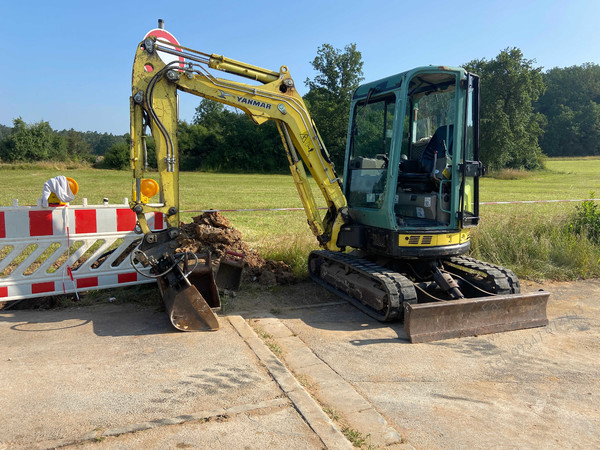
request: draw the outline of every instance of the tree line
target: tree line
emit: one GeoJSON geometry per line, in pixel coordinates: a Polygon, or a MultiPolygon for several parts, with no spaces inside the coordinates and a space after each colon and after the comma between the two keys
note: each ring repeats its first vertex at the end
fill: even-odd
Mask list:
{"type": "Polygon", "coordinates": [[[0,125],[0,161],[11,163],[44,161],[75,162],[84,162],[95,163],[98,157],[107,153],[111,148],[120,143],[126,144],[126,137],[107,133],[100,133],[91,131],[81,132],[73,129],[57,131],[52,129],[49,122],[43,120],[29,125],[20,117],[13,120],[13,127],[0,125]]]}
{"type": "MultiPolygon", "coordinates": [[[[544,156],[577,156],[600,155],[600,65],[590,63],[566,68],[556,68],[543,72],[517,48],[506,48],[492,60],[480,59],[467,62],[464,67],[480,76],[482,97],[481,114],[481,160],[491,169],[514,168],[531,170],[543,167],[544,156]]],[[[191,122],[181,121],[178,132],[181,170],[235,171],[274,173],[287,171],[287,162],[279,135],[272,121],[257,127],[245,114],[204,99],[199,105],[191,122]]],[[[336,166],[343,167],[351,94],[363,79],[362,57],[355,44],[349,44],[342,50],[325,43],[317,51],[317,55],[311,63],[318,75],[305,81],[308,91],[304,99],[336,166]]],[[[0,161],[5,162],[56,160],[94,161],[101,155],[104,159],[99,166],[111,168],[129,168],[129,136],[71,130],[53,131],[48,122],[28,124],[18,117],[12,127],[0,126],[0,161]]],[[[150,163],[155,164],[154,148],[151,139],[148,145],[150,163]]]]}

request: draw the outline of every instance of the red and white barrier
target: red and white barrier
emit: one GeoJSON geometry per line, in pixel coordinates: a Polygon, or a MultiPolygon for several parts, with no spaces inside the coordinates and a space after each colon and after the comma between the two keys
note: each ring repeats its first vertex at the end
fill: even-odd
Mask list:
{"type": "MultiPolygon", "coordinates": [[[[136,215],[125,205],[102,205],[98,206],[30,207],[0,207],[0,302],[41,296],[73,293],[82,290],[100,289],[154,282],[154,280],[139,274],[131,265],[129,254],[135,247],[135,242],[142,236],[135,233],[136,215]]],[[[148,223],[151,229],[158,230],[165,228],[162,214],[147,214],[148,223]]],[[[148,271],[139,265],[138,270],[142,272],[148,271]]]]}

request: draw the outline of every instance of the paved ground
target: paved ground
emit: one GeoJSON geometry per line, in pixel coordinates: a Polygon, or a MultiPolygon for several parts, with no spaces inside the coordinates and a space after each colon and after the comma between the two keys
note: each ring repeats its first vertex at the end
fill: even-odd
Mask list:
{"type": "MultiPolygon", "coordinates": [[[[290,365],[296,375],[308,377],[314,384],[314,395],[329,405],[335,404],[350,415],[357,413],[328,393],[329,378],[322,375],[324,366],[347,382],[410,444],[418,448],[600,448],[600,366],[598,352],[600,345],[600,281],[550,284],[545,286],[551,293],[548,309],[549,327],[423,344],[409,344],[400,324],[388,326],[376,322],[346,304],[316,309],[283,310],[277,319],[291,332],[278,340],[290,355],[290,365]],[[292,363],[297,357],[294,345],[286,346],[289,335],[304,342],[322,364],[292,363]]],[[[259,319],[258,323],[269,327],[268,321],[259,319]]],[[[353,426],[361,427],[358,420],[353,426]]]]}
{"type": "Polygon", "coordinates": [[[110,448],[350,448],[340,431],[346,427],[364,447],[417,448],[600,448],[600,366],[598,362],[600,311],[600,280],[584,282],[552,284],[548,313],[551,323],[545,328],[422,344],[409,344],[400,324],[381,325],[311,283],[263,291],[249,290],[227,301],[221,331],[210,333],[181,333],[172,330],[164,313],[131,304],[44,311],[0,311],[0,449],[70,446],[110,448]]]}
{"type": "Polygon", "coordinates": [[[0,448],[46,448],[82,444],[86,446],[108,448],[288,448],[351,447],[346,439],[288,372],[277,366],[278,362],[240,317],[222,320],[222,330],[210,333],[183,333],[172,330],[165,314],[128,304],[45,311],[0,311],[0,448]]]}

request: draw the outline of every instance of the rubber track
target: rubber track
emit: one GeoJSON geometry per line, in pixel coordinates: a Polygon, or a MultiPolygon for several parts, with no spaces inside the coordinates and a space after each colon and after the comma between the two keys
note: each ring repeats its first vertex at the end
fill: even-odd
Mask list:
{"type": "MultiPolygon", "coordinates": [[[[477,260],[467,256],[448,257],[447,261],[457,266],[462,267],[484,273],[493,280],[493,282],[495,289],[495,294],[502,295],[507,294],[520,293],[520,284],[518,279],[512,271],[503,267],[489,263],[477,260]]],[[[452,272],[451,268],[449,271],[452,272]]]]}
{"type": "Polygon", "coordinates": [[[411,281],[402,275],[364,259],[343,253],[324,250],[311,252],[309,259],[319,258],[323,260],[331,261],[350,269],[354,272],[379,283],[386,293],[388,300],[388,308],[384,311],[378,311],[363,303],[358,299],[351,297],[348,293],[339,290],[335,287],[330,285],[310,270],[311,264],[309,260],[309,271],[311,278],[335,294],[343,298],[368,315],[382,322],[390,321],[402,318],[404,302],[412,303],[417,301],[416,291],[411,281]]]}

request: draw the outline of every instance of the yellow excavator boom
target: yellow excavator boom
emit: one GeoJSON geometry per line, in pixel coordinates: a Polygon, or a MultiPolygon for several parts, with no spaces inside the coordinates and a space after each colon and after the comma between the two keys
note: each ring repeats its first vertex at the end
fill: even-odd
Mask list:
{"type": "Polygon", "coordinates": [[[311,229],[323,247],[332,250],[339,250],[336,244],[339,229],[344,222],[343,215],[347,204],[340,183],[326,149],[286,66],[281,66],[278,73],[216,55],[210,55],[177,46],[150,36],[138,46],[133,69],[131,107],[131,163],[134,174],[131,208],[136,212],[143,233],[150,232],[144,214],[150,212],[164,212],[169,227],[179,227],[178,158],[177,141],[174,137],[177,129],[177,90],[182,91],[238,108],[243,111],[257,124],[272,120],[276,121],[289,162],[291,171],[311,229]],[[155,142],[160,180],[161,204],[149,204],[141,191],[141,181],[145,174],[145,126],[149,125],[155,142]],[[214,77],[207,71],[206,67],[257,80],[265,84],[255,86],[214,77]],[[322,218],[309,185],[305,165],[316,182],[327,204],[327,214],[322,218]],[[166,52],[177,55],[186,61],[166,64],[160,59],[159,52],[166,52]]]}

